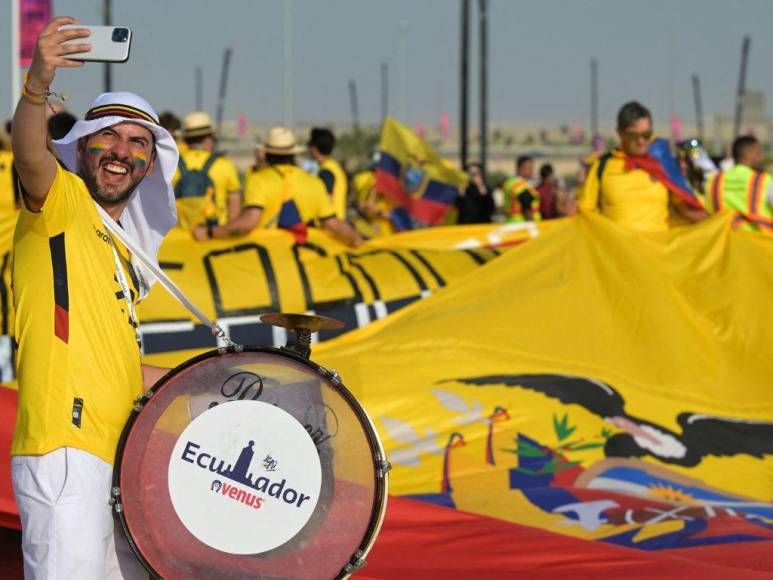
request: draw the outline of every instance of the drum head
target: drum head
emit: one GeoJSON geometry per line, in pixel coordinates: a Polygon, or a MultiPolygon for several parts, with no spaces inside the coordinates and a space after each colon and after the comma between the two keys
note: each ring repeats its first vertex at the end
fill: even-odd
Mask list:
{"type": "Polygon", "coordinates": [[[333,578],[347,575],[368,550],[377,533],[385,509],[386,479],[383,450],[368,418],[351,394],[327,370],[283,350],[256,347],[207,353],[175,369],[156,386],[141,410],[135,411],[126,426],[117,453],[113,492],[120,521],[133,549],[150,573],[162,578],[333,578]]]}

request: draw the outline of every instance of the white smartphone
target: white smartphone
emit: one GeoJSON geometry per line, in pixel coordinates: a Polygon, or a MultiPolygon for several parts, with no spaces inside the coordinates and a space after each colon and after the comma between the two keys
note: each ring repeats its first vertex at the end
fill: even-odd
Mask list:
{"type": "Polygon", "coordinates": [[[79,38],[65,42],[65,44],[76,44],[87,43],[93,47],[90,51],[67,55],[67,59],[83,61],[108,62],[122,63],[127,62],[129,58],[132,35],[131,29],[124,27],[100,26],[78,25],[62,25],[60,29],[72,29],[85,28],[91,30],[91,35],[86,38],[79,38]]]}

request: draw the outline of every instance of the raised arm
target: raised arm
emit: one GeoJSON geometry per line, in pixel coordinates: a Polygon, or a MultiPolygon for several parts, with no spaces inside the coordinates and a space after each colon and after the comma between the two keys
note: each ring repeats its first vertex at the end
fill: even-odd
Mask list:
{"type": "Polygon", "coordinates": [[[209,239],[220,239],[235,236],[241,236],[245,235],[254,229],[259,224],[263,209],[254,206],[242,209],[238,216],[224,225],[209,226],[197,226],[192,230],[192,234],[195,239],[199,241],[205,241],[209,239]]]}
{"type": "Polygon", "coordinates": [[[361,235],[356,231],[345,221],[335,217],[331,217],[323,222],[323,226],[326,230],[342,240],[348,245],[355,248],[361,245],[364,241],[361,235]]]}
{"type": "Polygon", "coordinates": [[[62,67],[72,68],[83,66],[82,62],[68,60],[65,55],[90,50],[91,46],[87,44],[62,45],[65,41],[89,36],[90,32],[86,29],[58,30],[62,26],[68,24],[78,24],[77,20],[70,17],[58,17],[49,22],[39,35],[33,60],[25,83],[22,97],[17,106],[13,120],[12,144],[15,165],[21,182],[26,193],[26,203],[33,211],[41,208],[56,175],[56,160],[47,148],[46,96],[54,79],[56,69],[62,67]]]}

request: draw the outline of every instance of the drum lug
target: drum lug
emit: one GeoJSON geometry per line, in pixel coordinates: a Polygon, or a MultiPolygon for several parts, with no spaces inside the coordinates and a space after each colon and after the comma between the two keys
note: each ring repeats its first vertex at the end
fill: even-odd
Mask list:
{"type": "Polygon", "coordinates": [[[119,487],[113,487],[111,490],[111,497],[108,503],[112,506],[115,513],[121,513],[123,510],[122,505],[120,502],[120,498],[121,492],[119,487]]]}
{"type": "Polygon", "coordinates": [[[376,462],[377,474],[379,478],[384,478],[391,469],[391,463],[385,459],[381,459],[376,462]]]}
{"type": "Polygon", "coordinates": [[[244,349],[243,345],[238,344],[234,344],[236,343],[226,346],[217,347],[217,351],[219,355],[223,355],[227,353],[241,353],[244,349]]]}
{"type": "Polygon", "coordinates": [[[331,380],[336,383],[341,383],[341,378],[338,372],[332,369],[329,372],[331,380]]]}
{"type": "Polygon", "coordinates": [[[144,407],[147,402],[153,395],[153,391],[147,391],[142,395],[138,396],[135,400],[133,410],[139,413],[144,407]]]}
{"type": "Polygon", "coordinates": [[[355,572],[365,567],[367,562],[363,557],[363,551],[359,550],[352,556],[349,563],[344,569],[344,573],[347,575],[353,574],[355,572]]]}

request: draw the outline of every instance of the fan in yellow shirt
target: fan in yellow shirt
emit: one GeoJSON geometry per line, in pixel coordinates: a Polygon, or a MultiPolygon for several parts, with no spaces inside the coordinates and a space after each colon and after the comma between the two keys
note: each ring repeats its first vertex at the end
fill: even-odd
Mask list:
{"type": "Polygon", "coordinates": [[[203,112],[192,112],[185,117],[182,133],[186,148],[181,152],[178,170],[174,176],[175,195],[177,199],[178,220],[180,226],[188,228],[203,224],[225,224],[239,213],[241,200],[241,186],[237,170],[233,162],[223,154],[215,150],[216,143],[214,131],[209,115],[203,112]]]}
{"type": "Polygon", "coordinates": [[[243,208],[238,216],[223,226],[196,227],[193,232],[196,239],[203,240],[245,234],[257,227],[269,228],[278,227],[296,231],[296,226],[302,227],[306,224],[314,224],[325,229],[349,245],[355,247],[362,243],[362,237],[344,221],[338,218],[321,180],[304,172],[295,165],[295,154],[299,151],[293,133],[285,127],[275,127],[270,130],[264,146],[265,160],[268,166],[252,174],[246,183],[243,208]],[[292,208],[293,219],[281,223],[280,215],[286,203],[292,208]]]}
{"type": "Polygon", "coordinates": [[[624,104],[618,114],[618,132],[621,148],[599,157],[592,165],[578,197],[579,210],[585,212],[598,212],[619,224],[638,231],[651,232],[668,230],[671,207],[687,220],[698,221],[706,217],[705,211],[691,207],[672,196],[666,186],[643,169],[629,167],[625,159],[646,156],[653,135],[650,111],[637,102],[632,102],[624,104]]]}
{"type": "Polygon", "coordinates": [[[90,31],[78,28],[63,31],[62,25],[78,23],[73,18],[55,18],[42,30],[14,117],[13,153],[23,191],[23,205],[15,231],[13,279],[19,396],[11,459],[11,476],[22,525],[22,544],[25,578],[105,578],[118,569],[131,577],[143,571],[121,535],[113,535],[114,523],[108,502],[117,443],[136,396],[166,371],[141,365],[134,305],[148,290],[148,270],[131,260],[125,249],[114,243],[108,231],[122,228],[154,262],[164,235],[176,222],[171,181],[179,154],[173,140],[145,100],[131,93],[104,93],[94,101],[84,120],[78,121],[64,137],[54,142],[61,164],[46,146],[46,101],[58,67],[73,67],[66,54],[84,51],[83,40],[90,31]]]}
{"type": "Polygon", "coordinates": [[[346,219],[348,202],[348,179],[344,170],[338,161],[331,157],[335,144],[335,137],[331,131],[327,129],[314,127],[311,131],[308,146],[309,154],[319,165],[318,177],[323,181],[327,192],[331,199],[337,218],[341,220],[346,219]]]}

